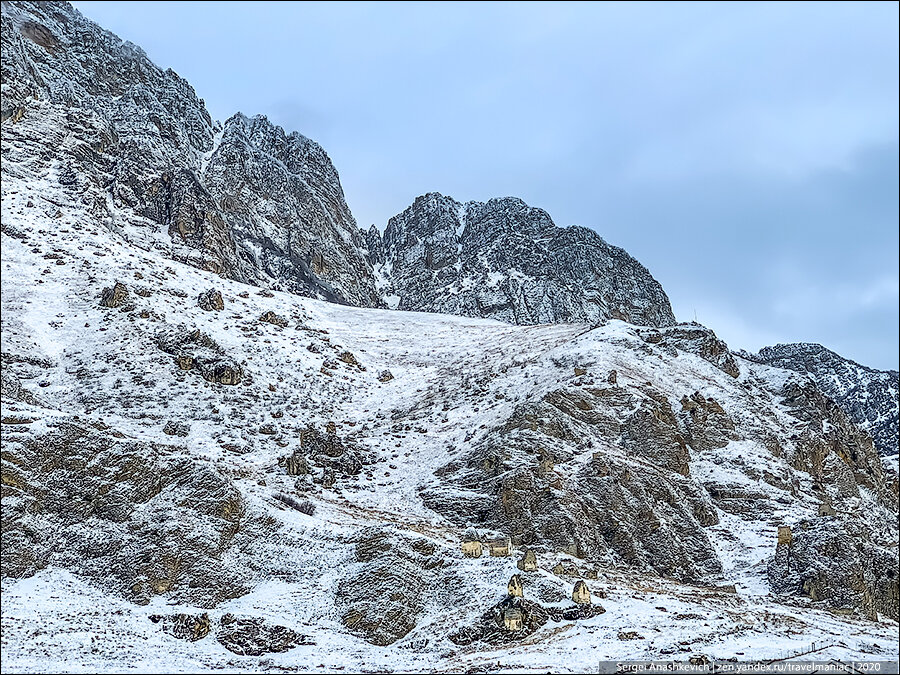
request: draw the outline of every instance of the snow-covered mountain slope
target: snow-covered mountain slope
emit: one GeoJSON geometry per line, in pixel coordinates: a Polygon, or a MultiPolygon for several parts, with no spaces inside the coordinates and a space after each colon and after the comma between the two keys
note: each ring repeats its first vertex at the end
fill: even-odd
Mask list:
{"type": "Polygon", "coordinates": [[[305,295],[364,306],[379,305],[371,269],[366,259],[364,237],[346,205],[337,172],[322,147],[297,133],[287,134],[264,117],[233,116],[222,127],[212,122],[203,102],[188,83],[171,70],[159,70],[139,47],[122,40],[91,22],[65,2],[4,2],[2,6],[2,106],[5,176],[52,175],[85,205],[99,224],[122,232],[141,246],[153,245],[171,257],[248,283],[262,283],[305,295]]]}
{"type": "Polygon", "coordinates": [[[897,657],[897,473],[885,470],[870,438],[808,376],[735,355],[707,327],[675,323],[665,295],[642,266],[584,229],[558,230],[544,213],[511,199],[463,205],[433,194],[365,244],[344,202],[337,175],[321,147],[259,119],[237,115],[218,128],[188,84],[62,3],[4,3],[0,310],[3,671],[230,670],[591,670],[600,659],[690,656],[773,658],[820,641],[822,658],[897,657]],[[454,307],[428,306],[429,314],[373,308],[394,282],[398,293],[466,298],[454,307]],[[366,255],[378,265],[379,289],[366,255]],[[430,271],[420,289],[412,276],[430,271]]]}
{"type": "Polygon", "coordinates": [[[494,319],[521,325],[547,323],[596,322],[613,317],[640,325],[665,326],[676,323],[670,304],[661,286],[640,263],[618,247],[611,246],[591,230],[580,227],[557,228],[546,212],[515,198],[493,199],[485,203],[475,202],[461,203],[435,192],[417,198],[412,206],[390,220],[382,237],[374,227],[368,232],[369,257],[379,277],[380,288],[389,306],[407,310],[428,311],[494,319]]]}
{"type": "Polygon", "coordinates": [[[847,413],[857,426],[871,434],[880,453],[886,456],[896,456],[898,452],[898,421],[900,414],[898,371],[882,371],[861,365],[818,344],[798,343],[794,344],[782,344],[764,348],[750,358],[757,361],[807,374],[813,379],[822,391],[837,402],[847,413]]]}
{"type": "Polygon", "coordinates": [[[676,655],[772,657],[815,640],[827,643],[823,658],[896,657],[897,567],[896,483],[888,485],[870,440],[802,376],[732,356],[709,330],[695,324],[643,329],[623,323],[518,326],[464,317],[347,307],[248,286],[176,261],[110,230],[52,174],[23,178],[5,173],[2,188],[2,518],[4,670],[30,670],[213,669],[468,670],[494,664],[519,669],[585,671],[600,659],[676,655]],[[517,572],[524,582],[526,628],[505,632],[490,613],[508,606],[506,582],[517,572]],[[510,538],[512,556],[465,557],[460,546],[471,526],[485,547],[510,538]],[[569,600],[579,578],[594,592],[590,610],[569,600]],[[537,570],[520,570],[516,564],[527,548],[536,554],[537,570]],[[779,525],[792,527],[791,543],[777,545],[779,525]]]}

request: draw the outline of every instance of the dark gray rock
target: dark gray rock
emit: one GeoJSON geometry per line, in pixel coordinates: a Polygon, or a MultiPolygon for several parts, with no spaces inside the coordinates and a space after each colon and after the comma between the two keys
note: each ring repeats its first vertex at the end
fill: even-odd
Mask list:
{"type": "Polygon", "coordinates": [[[782,344],[761,349],[757,355],[744,354],[746,357],[758,362],[807,374],[811,377],[827,396],[833,399],[843,408],[858,427],[868,432],[873,438],[880,454],[891,455],[898,453],[898,427],[900,423],[900,373],[896,371],[881,371],[861,365],[818,344],[798,343],[794,344],[782,344]]]}
{"type": "Polygon", "coordinates": [[[101,294],[100,305],[104,307],[113,308],[119,307],[127,301],[129,293],[127,287],[123,284],[119,282],[115,282],[114,286],[105,288],[101,294]]]}
{"type": "Polygon", "coordinates": [[[649,343],[657,345],[675,355],[678,350],[699,356],[733,377],[738,377],[740,373],[738,364],[725,342],[719,339],[711,329],[694,322],[679,324],[656,331],[646,331],[642,333],[642,338],[649,343]]]}
{"type": "Polygon", "coordinates": [[[152,615],[148,618],[154,623],[158,623],[164,632],[176,638],[195,642],[209,635],[211,623],[208,614],[204,613],[197,615],[182,613],[171,615],[152,615]]]}
{"type": "Polygon", "coordinates": [[[244,377],[243,369],[227,355],[224,349],[210,337],[198,329],[190,329],[183,325],[166,329],[157,336],[157,345],[163,351],[173,356],[179,368],[183,370],[197,370],[205,380],[219,384],[230,385],[238,385],[244,377]]]}
{"type": "Polygon", "coordinates": [[[229,613],[222,616],[216,635],[216,640],[232,653],[244,656],[257,656],[269,653],[281,653],[300,645],[314,644],[307,636],[284,626],[268,623],[256,617],[236,617],[229,613]]]}
{"type": "Polygon", "coordinates": [[[647,270],[623,250],[610,245],[591,230],[579,227],[558,228],[544,211],[511,197],[463,204],[434,192],[417,198],[412,206],[389,221],[382,239],[374,229],[368,232],[369,260],[389,282],[385,298],[395,297],[398,309],[438,312],[496,319],[517,324],[561,322],[595,322],[614,317],[642,325],[665,326],[676,323],[667,296],[647,270]]]}
{"type": "Polygon", "coordinates": [[[214,289],[208,289],[208,290],[200,294],[198,298],[198,306],[205,311],[220,311],[224,309],[224,301],[220,291],[214,289]]]}

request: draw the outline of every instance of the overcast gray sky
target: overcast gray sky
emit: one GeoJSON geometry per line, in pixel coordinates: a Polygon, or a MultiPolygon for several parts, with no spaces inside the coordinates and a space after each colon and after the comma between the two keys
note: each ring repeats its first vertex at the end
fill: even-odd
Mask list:
{"type": "Polygon", "coordinates": [[[191,82],[216,119],[224,120],[236,111],[265,115],[289,131],[297,130],[322,144],[338,168],[349,205],[361,226],[383,225],[421,194],[433,190],[464,200],[514,195],[548,211],[558,225],[587,225],[643,262],[667,290],[678,318],[706,323],[734,348],[755,349],[774,342],[815,341],[869,366],[898,368],[898,3],[562,4],[380,4],[75,2],[84,15],[141,46],[158,65],[172,68],[191,82]]]}

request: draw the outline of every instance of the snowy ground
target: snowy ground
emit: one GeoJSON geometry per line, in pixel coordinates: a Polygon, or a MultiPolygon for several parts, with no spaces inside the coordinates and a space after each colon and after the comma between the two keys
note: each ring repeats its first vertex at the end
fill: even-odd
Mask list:
{"type": "Polygon", "coordinates": [[[263,616],[310,635],[317,644],[263,657],[237,657],[210,638],[192,644],[161,633],[146,617],[183,608],[167,606],[162,599],[144,608],[107,596],[60,570],[47,570],[32,578],[3,584],[3,666],[5,672],[89,672],[112,671],[157,672],[216,670],[324,671],[379,672],[394,670],[417,672],[485,670],[498,663],[501,669],[522,672],[590,672],[600,660],[657,659],[686,660],[690,655],[705,654],[713,658],[764,659],[802,650],[814,641],[833,645],[815,655],[822,660],[897,659],[897,624],[860,621],[819,610],[784,607],[763,596],[737,596],[629,575],[608,575],[601,582],[609,597],[601,601],[608,612],[593,619],[577,623],[551,624],[519,646],[492,649],[458,648],[448,642],[438,649],[421,652],[401,646],[375,647],[345,634],[336,622],[311,623],[293,615],[292,596],[304,591],[267,583],[248,596],[223,605],[210,615],[215,617],[227,611],[263,616]],[[634,631],[645,638],[626,641],[617,638],[622,631],[634,631]]]}
{"type": "MultiPolygon", "coordinates": [[[[616,368],[623,387],[652,381],[676,400],[699,389],[734,410],[752,409],[752,398],[734,380],[697,356],[635,361],[637,334],[633,328],[615,321],[593,331],[578,325],[518,327],[466,318],[342,307],[276,292],[267,298],[256,289],[166,259],[166,243],[145,232],[126,232],[132,243],[100,226],[76,203],[61,202],[48,177],[46,185],[3,180],[2,219],[17,235],[4,232],[2,242],[3,350],[52,363],[25,386],[51,411],[105,423],[128,437],[172,443],[162,430],[168,419],[189,421],[190,433],[179,441],[196,460],[208,461],[234,480],[250,504],[271,513],[287,529],[321,545],[290,551],[291,563],[309,571],[303,583],[261,580],[249,595],[219,605],[209,614],[214,620],[226,612],[262,617],[309,635],[316,644],[262,657],[238,657],[210,638],[192,644],[163,634],[148,615],[200,609],[167,604],[162,595],[147,606],[133,605],[52,566],[27,579],[2,581],[2,655],[4,672],[199,671],[445,671],[492,670],[585,672],[607,659],[683,658],[700,653],[719,658],[775,658],[815,641],[830,644],[816,658],[897,659],[897,623],[863,621],[808,604],[779,605],[769,593],[762,562],[772,552],[775,526],[814,508],[802,502],[768,518],[746,520],[723,512],[710,534],[725,570],[718,584],[736,584],[736,594],[618,570],[601,570],[591,589],[604,591],[605,614],[582,622],[551,623],[517,646],[492,649],[455,646],[444,636],[501,598],[516,561],[510,558],[464,559],[457,548],[461,532],[424,506],[417,493],[458,448],[509,417],[517,403],[569,385],[576,375],[559,361],[582,363],[598,374],[616,368]],[[375,647],[345,631],[329,601],[348,561],[348,546],[336,542],[374,522],[421,534],[435,542],[479,592],[455,615],[429,609],[412,633],[390,647],[375,647]],[[293,485],[277,462],[295,446],[299,428],[331,422],[345,435],[372,449],[378,459],[370,474],[338,483],[337,490],[312,489],[317,511],[313,518],[279,507],[272,495],[293,485]],[[195,325],[225,347],[253,378],[252,386],[218,387],[172,367],[171,358],[154,347],[153,335],[166,324],[195,325]],[[118,279],[128,286],[137,310],[127,314],[98,307],[98,293],[118,279]],[[197,295],[211,286],[222,290],[226,306],[223,312],[202,312],[196,305],[197,295]],[[366,370],[339,363],[325,374],[321,367],[344,351],[352,352],[366,370]],[[257,321],[269,309],[288,319],[287,329],[257,321]],[[395,379],[382,384],[377,376],[389,368],[395,379]],[[636,631],[642,639],[620,640],[619,633],[636,631]],[[263,424],[275,424],[276,434],[257,433],[263,424]],[[86,368],[91,377],[72,378],[86,368]]],[[[752,481],[723,462],[724,454],[740,454],[752,466],[770,461],[759,446],[736,441],[726,449],[693,457],[691,474],[752,481]]],[[[572,582],[551,574],[553,560],[542,560],[541,576],[567,590],[572,582]]],[[[754,480],[757,490],[775,489],[754,480]]]]}

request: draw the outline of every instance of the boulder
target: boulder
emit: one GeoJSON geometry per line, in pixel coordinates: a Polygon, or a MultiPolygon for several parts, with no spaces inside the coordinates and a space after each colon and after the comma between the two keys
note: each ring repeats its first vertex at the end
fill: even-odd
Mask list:
{"type": "Polygon", "coordinates": [[[233,359],[229,358],[224,349],[209,336],[198,329],[190,329],[183,325],[174,327],[170,326],[162,331],[157,337],[157,345],[163,351],[173,356],[180,370],[197,370],[202,377],[208,381],[226,385],[237,385],[244,379],[243,369],[233,359]]]}
{"type": "Polygon", "coordinates": [[[266,311],[259,317],[259,321],[269,323],[279,327],[284,328],[288,326],[288,320],[272,311],[266,311]]]}
{"type": "Polygon", "coordinates": [[[281,653],[300,645],[313,644],[306,635],[280,625],[272,624],[255,617],[237,617],[228,613],[222,616],[216,636],[217,641],[230,651],[241,656],[258,656],[269,653],[281,653]]]}
{"type": "Polygon", "coordinates": [[[101,294],[100,305],[104,307],[113,308],[119,307],[127,301],[129,294],[127,287],[123,283],[116,281],[114,286],[105,288],[101,294]]]}
{"type": "Polygon", "coordinates": [[[224,309],[224,301],[221,292],[215,289],[209,289],[198,296],[198,306],[205,311],[220,311],[224,309]]]}
{"type": "Polygon", "coordinates": [[[174,420],[168,420],[162,431],[168,435],[182,437],[187,437],[190,432],[190,424],[174,420]]]}
{"type": "Polygon", "coordinates": [[[170,615],[152,615],[148,618],[153,622],[160,624],[161,629],[166,633],[176,638],[195,642],[207,636],[210,631],[210,619],[206,612],[196,615],[182,613],[170,615]]]}

